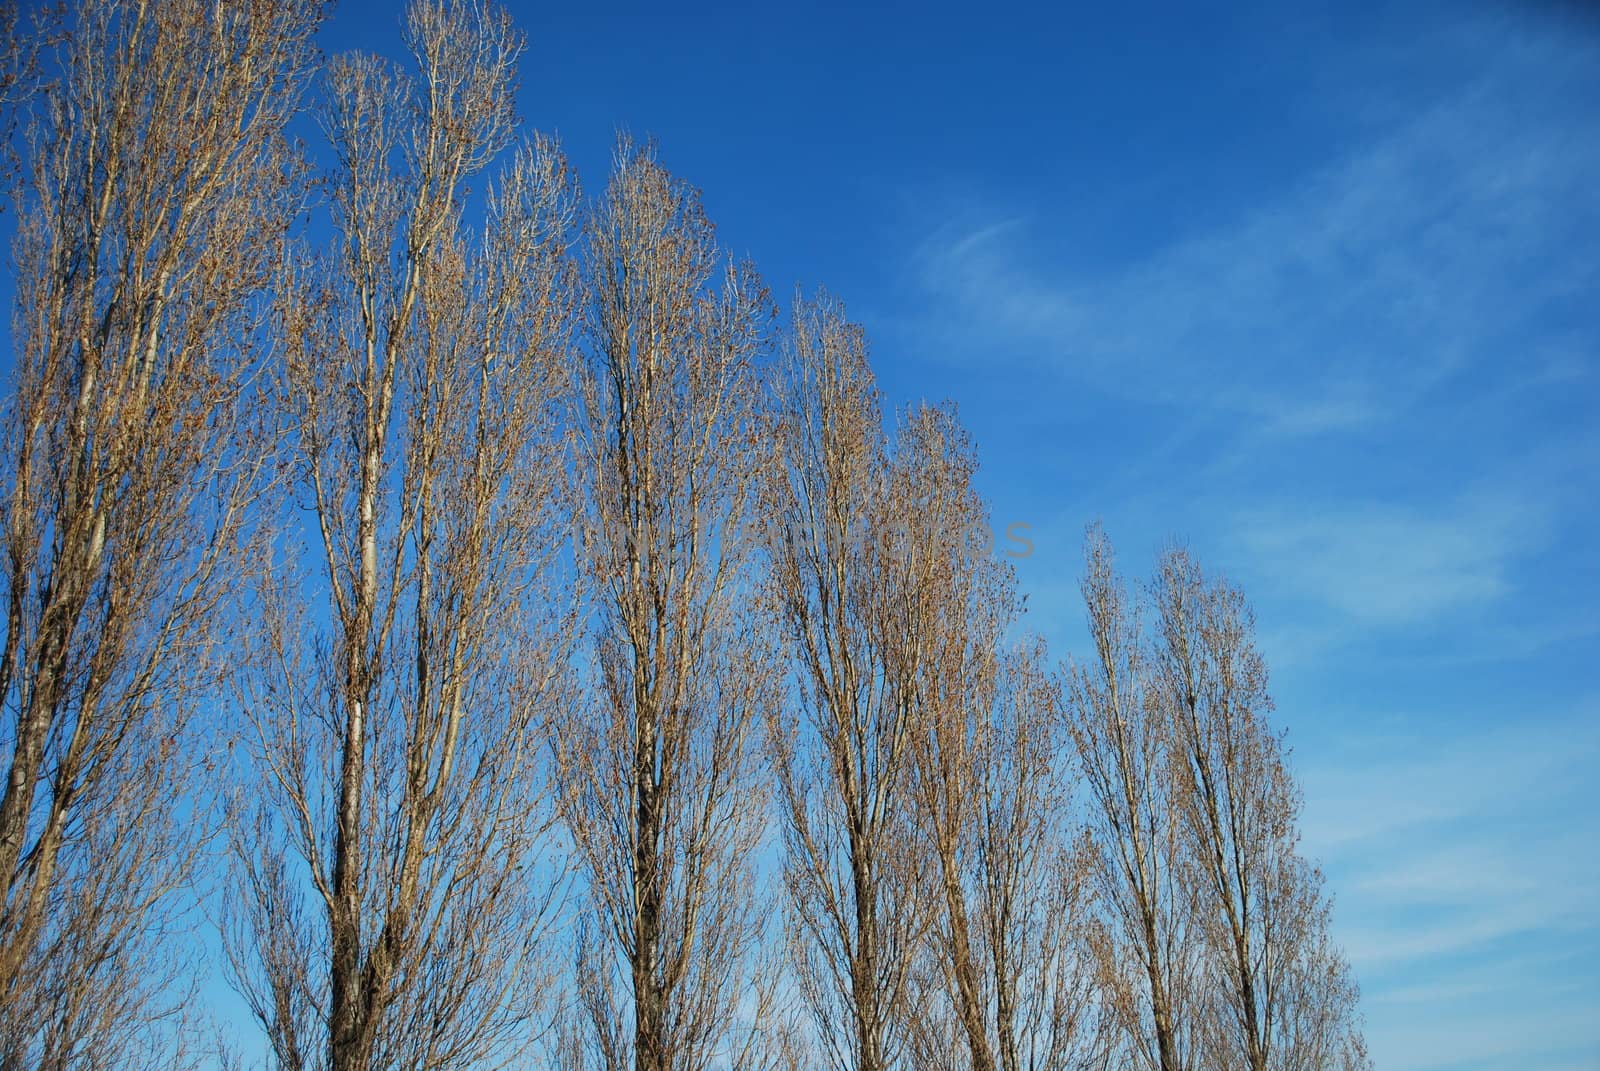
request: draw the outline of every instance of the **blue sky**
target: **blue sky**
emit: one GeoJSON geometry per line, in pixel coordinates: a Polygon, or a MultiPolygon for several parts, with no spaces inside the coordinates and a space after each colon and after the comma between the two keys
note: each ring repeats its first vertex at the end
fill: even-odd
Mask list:
{"type": "MultiPolygon", "coordinates": [[[[1305,795],[1305,849],[1324,863],[1336,898],[1335,926],[1362,983],[1369,1041],[1380,1069],[1575,1071],[1600,1067],[1600,564],[1594,541],[1600,498],[1600,11],[1579,3],[1473,4],[1263,4],[1210,13],[1145,3],[1066,10],[1003,5],[669,10],[664,5],[511,5],[530,38],[521,102],[528,125],[559,134],[591,191],[601,186],[615,130],[658,137],[666,165],[700,186],[726,245],[757,260],[777,296],[825,283],[866,326],[889,401],[954,398],[979,441],[997,524],[1027,523],[1036,553],[1018,563],[1033,625],[1064,655],[1085,651],[1076,587],[1083,525],[1103,518],[1130,571],[1144,572],[1163,543],[1181,538],[1251,595],[1305,795]]],[[[344,2],[324,43],[400,54],[393,8],[344,2]]]]}
{"type": "MultiPolygon", "coordinates": [[[[527,122],[560,134],[590,189],[600,185],[614,129],[659,137],[664,162],[701,187],[726,244],[757,259],[777,295],[824,283],[866,324],[889,399],[956,398],[979,441],[997,521],[1029,523],[1037,553],[1019,564],[1033,622],[1063,653],[1084,651],[1075,587],[1083,525],[1103,517],[1130,570],[1144,571],[1163,541],[1180,537],[1251,595],[1305,792],[1305,848],[1324,863],[1336,896],[1336,929],[1362,981],[1370,1047],[1380,1068],[1575,1070],[1600,1067],[1600,636],[1596,466],[1600,443],[1600,14],[1579,4],[1244,6],[1225,14],[1139,3],[1074,10],[907,7],[705,11],[564,5],[516,10],[531,39],[522,100],[527,122]]],[[[392,47],[386,15],[344,7],[329,41],[392,47]]]]}

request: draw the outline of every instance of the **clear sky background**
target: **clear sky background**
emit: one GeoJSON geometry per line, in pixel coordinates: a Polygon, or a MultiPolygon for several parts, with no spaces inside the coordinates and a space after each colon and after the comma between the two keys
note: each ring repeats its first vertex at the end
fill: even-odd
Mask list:
{"type": "MultiPolygon", "coordinates": [[[[1186,5],[836,7],[511,5],[530,38],[521,101],[527,123],[559,134],[591,191],[602,184],[614,131],[657,136],[665,164],[701,187],[725,244],[756,259],[777,296],[824,283],[866,324],[889,401],[955,398],[978,440],[998,523],[1027,522],[1037,552],[1019,564],[1032,622],[1064,654],[1086,651],[1076,588],[1083,525],[1103,517],[1129,571],[1145,572],[1164,541],[1179,537],[1251,595],[1305,795],[1305,849],[1323,861],[1336,897],[1335,929],[1361,980],[1371,1050],[1380,1069],[1600,1068],[1600,565],[1594,537],[1600,507],[1600,7],[1453,3],[1432,6],[1268,3],[1203,14],[1186,5]]],[[[397,48],[390,10],[347,3],[335,13],[328,45],[397,48]]]]}
{"type": "MultiPolygon", "coordinates": [[[[657,137],[665,164],[700,187],[725,244],[757,261],[778,298],[825,284],[867,328],[888,402],[954,398],[979,442],[997,526],[1027,523],[1035,554],[1017,563],[1030,621],[1063,657],[1087,652],[1076,588],[1084,525],[1103,518],[1129,572],[1146,573],[1162,545],[1179,538],[1251,596],[1305,798],[1304,849],[1323,862],[1336,898],[1335,929],[1362,983],[1368,1039],[1379,1069],[1594,1071],[1600,1062],[1600,564],[1595,538],[1600,502],[1600,5],[1459,2],[1433,4],[1267,3],[1202,14],[1188,5],[760,7],[510,4],[530,40],[520,101],[527,125],[559,134],[591,192],[602,186],[615,131],[657,137]]],[[[344,0],[323,43],[401,55],[395,6],[344,0]]]]}

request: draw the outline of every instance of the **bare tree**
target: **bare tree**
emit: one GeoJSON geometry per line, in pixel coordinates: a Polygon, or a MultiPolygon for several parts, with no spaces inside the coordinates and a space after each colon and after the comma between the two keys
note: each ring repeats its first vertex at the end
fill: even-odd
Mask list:
{"type": "Polygon", "coordinates": [[[830,1064],[856,1071],[882,1071],[895,1063],[905,1038],[912,965],[930,915],[928,897],[935,890],[919,865],[910,779],[913,743],[924,722],[915,679],[931,614],[936,613],[931,573],[950,568],[937,554],[944,535],[932,510],[920,506],[930,475],[916,451],[907,451],[904,465],[889,456],[862,330],[845,319],[841,306],[824,297],[813,303],[796,302],[780,429],[782,469],[771,492],[772,596],[792,646],[797,711],[774,710],[769,735],[781,792],[790,944],[797,981],[830,1064]]]}
{"type": "Polygon", "coordinates": [[[1098,525],[1089,529],[1082,589],[1096,655],[1069,675],[1072,727],[1088,797],[1101,920],[1093,939],[1103,1001],[1129,1059],[1153,1071],[1183,1071],[1196,1066],[1197,1015],[1193,1009],[1197,981],[1192,919],[1192,897],[1182,865],[1183,829],[1173,782],[1171,727],[1152,692],[1139,608],[1115,570],[1112,547],[1098,525]]]}
{"type": "MultiPolygon", "coordinates": [[[[936,670],[924,692],[935,712],[919,755],[919,816],[942,883],[944,910],[929,934],[933,977],[914,1006],[913,1047],[916,1067],[1010,1071],[1048,1071],[1093,1065],[1104,1053],[1094,974],[1086,952],[1091,905],[1087,846],[1078,838],[1067,755],[1071,747],[1060,683],[1045,670],[1046,649],[1038,639],[1006,649],[1003,629],[1014,617],[1001,591],[985,628],[953,601],[940,631],[953,634],[931,660],[936,670]]],[[[983,563],[974,561],[971,576],[984,572],[983,563]]]]}
{"type": "Polygon", "coordinates": [[[587,876],[594,913],[578,958],[580,996],[589,1020],[587,1058],[594,1066],[652,1071],[759,1065],[759,1026],[772,994],[752,976],[764,920],[753,887],[753,853],[763,834],[765,812],[757,748],[762,714],[777,702],[777,678],[764,625],[749,599],[755,542],[746,537],[766,450],[760,439],[758,360],[771,314],[769,299],[753,268],[724,261],[697,194],[662,168],[651,151],[621,142],[610,184],[593,211],[589,229],[590,312],[579,416],[586,504],[584,561],[596,588],[593,695],[563,728],[558,747],[564,816],[587,876]]]}
{"type": "Polygon", "coordinates": [[[569,249],[574,189],[561,154],[542,140],[518,151],[489,189],[482,236],[466,229],[467,182],[512,143],[515,63],[524,43],[503,12],[485,5],[412,0],[404,21],[415,77],[367,55],[341,56],[328,67],[325,125],[338,159],[330,181],[336,238],[330,251],[301,266],[280,308],[289,343],[279,402],[293,426],[291,475],[310,518],[314,568],[268,580],[254,609],[263,624],[240,680],[241,705],[253,728],[248,790],[263,806],[235,803],[238,888],[228,933],[235,975],[284,1067],[452,1069],[505,1059],[530,1044],[545,979],[539,951],[553,893],[541,852],[550,815],[540,801],[547,720],[570,701],[569,659],[576,618],[565,589],[564,405],[576,304],[569,249]]]}
{"type": "Polygon", "coordinates": [[[261,485],[262,453],[247,411],[264,344],[261,297],[279,259],[298,192],[283,133],[306,73],[319,4],[289,0],[222,6],[200,0],[152,4],[81,0],[70,12],[49,82],[35,94],[19,178],[14,388],[4,410],[1,589],[7,614],[0,664],[0,746],[7,764],[0,806],[0,1067],[46,1068],[155,1064],[175,965],[164,928],[175,924],[173,896],[203,835],[182,793],[206,769],[192,714],[216,682],[215,646],[247,508],[261,485]]]}
{"type": "Polygon", "coordinates": [[[1327,934],[1329,907],[1320,873],[1297,854],[1300,796],[1287,767],[1282,739],[1266,720],[1272,708],[1264,660],[1254,646],[1252,612],[1240,591],[1222,581],[1208,581],[1194,559],[1182,549],[1165,553],[1144,601],[1136,604],[1113,571],[1110,544],[1098,527],[1090,530],[1084,591],[1098,654],[1094,669],[1075,674],[1073,693],[1080,758],[1097,806],[1093,823],[1105,909],[1100,951],[1107,1005],[1117,1016],[1126,1048],[1147,1068],[1245,1067],[1255,1071],[1301,1071],[1368,1066],[1357,1014],[1357,991],[1347,965],[1327,934]],[[1140,620],[1156,622],[1152,636],[1140,632],[1140,620]]]}
{"type": "Polygon", "coordinates": [[[1018,612],[1011,571],[984,546],[967,545],[976,534],[981,545],[990,529],[986,509],[971,482],[977,463],[969,439],[950,411],[924,408],[911,412],[900,432],[900,454],[921,477],[912,508],[937,520],[924,534],[917,551],[929,557],[923,596],[936,607],[919,639],[924,655],[914,669],[914,700],[921,714],[913,742],[914,815],[938,888],[921,990],[909,1006],[913,1060],[918,1067],[968,1066],[975,1071],[994,1071],[999,1065],[999,1031],[992,1031],[991,997],[1015,996],[993,992],[979,904],[981,876],[972,871],[978,855],[980,792],[990,751],[995,749],[990,718],[999,695],[1003,637],[1018,612]]]}
{"type": "Polygon", "coordinates": [[[1296,855],[1301,798],[1284,761],[1284,745],[1265,719],[1272,709],[1265,662],[1253,644],[1253,615],[1241,592],[1223,581],[1208,581],[1194,557],[1178,548],[1163,555],[1151,595],[1161,625],[1153,665],[1157,699],[1171,727],[1177,807],[1185,833],[1185,870],[1197,896],[1196,918],[1208,969],[1205,1060],[1213,1066],[1241,1065],[1256,1071],[1333,1067],[1348,1054],[1359,1062],[1360,1034],[1353,1020],[1356,992],[1342,959],[1326,938],[1327,911],[1319,874],[1296,855]]]}
{"type": "Polygon", "coordinates": [[[907,535],[903,550],[919,561],[917,601],[923,606],[914,634],[913,699],[919,711],[911,765],[916,828],[935,887],[915,999],[907,1006],[913,1067],[1009,1071],[1072,1067],[1096,1056],[1095,999],[1082,955],[1087,906],[1084,856],[1071,824],[1070,770],[1061,753],[1068,740],[1060,687],[1044,669],[1045,649],[1040,641],[1008,647],[1021,611],[1013,572],[993,551],[988,511],[974,484],[977,452],[950,407],[919,407],[906,414],[899,430],[895,468],[909,478],[895,491],[907,535]]]}

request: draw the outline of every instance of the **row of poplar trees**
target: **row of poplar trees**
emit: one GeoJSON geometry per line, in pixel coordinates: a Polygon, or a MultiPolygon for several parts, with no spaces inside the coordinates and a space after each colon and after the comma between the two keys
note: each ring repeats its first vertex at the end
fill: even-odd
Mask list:
{"type": "Polygon", "coordinates": [[[0,702],[0,1069],[269,1065],[287,1071],[531,1067],[699,1071],[703,1069],[1301,1071],[1365,1066],[1352,977],[1329,938],[1322,876],[1296,852],[1298,803],[1242,596],[1175,549],[1137,586],[1118,576],[1106,538],[1091,528],[1082,585],[1094,652],[1062,667],[1023,629],[1014,575],[973,533],[988,530],[972,443],[949,406],[916,405],[885,418],[862,332],[829,297],[802,299],[781,319],[755,269],[725,254],[694,190],[626,140],[601,191],[585,198],[555,143],[519,132],[513,105],[522,34],[487,3],[413,0],[404,15],[405,60],[317,53],[322,4],[309,0],[77,0],[64,13],[4,11],[9,213],[14,234],[13,360],[0,445],[0,702]],[[217,1043],[204,1018],[219,977],[237,991],[255,1026],[217,1043]]]}

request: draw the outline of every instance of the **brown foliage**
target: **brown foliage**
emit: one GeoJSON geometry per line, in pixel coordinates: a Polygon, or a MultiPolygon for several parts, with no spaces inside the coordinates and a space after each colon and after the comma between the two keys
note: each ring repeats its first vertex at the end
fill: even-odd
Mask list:
{"type": "Polygon", "coordinates": [[[263,583],[254,658],[241,675],[241,704],[253,729],[247,790],[262,806],[237,806],[234,842],[239,888],[230,940],[235,975],[285,1068],[466,1067],[519,1052],[531,1042],[545,978],[538,947],[554,893],[542,854],[549,817],[541,791],[546,723],[571,701],[568,666],[575,623],[556,558],[565,542],[562,410],[575,309],[568,251],[573,189],[560,152],[541,140],[519,150],[491,186],[481,238],[464,224],[465,183],[512,141],[511,93],[521,38],[497,9],[415,0],[406,15],[414,78],[370,56],[342,56],[329,66],[326,126],[339,162],[331,183],[336,242],[299,268],[281,306],[288,351],[277,398],[293,432],[289,460],[295,491],[311,515],[314,568],[263,583]]]}
{"type": "Polygon", "coordinates": [[[1089,533],[1084,594],[1098,657],[1073,675],[1074,730],[1086,782],[1090,785],[1103,919],[1096,944],[1106,998],[1126,1050],[1143,1066],[1168,1071],[1191,1067],[1242,1066],[1256,1070],[1362,1067],[1366,1058],[1355,1010],[1356,990],[1341,957],[1329,942],[1322,878],[1296,851],[1299,796],[1285,763],[1282,739],[1265,720],[1271,709],[1264,662],[1253,646],[1251,613],[1238,589],[1205,578],[1192,557],[1181,549],[1166,553],[1144,600],[1136,601],[1114,570],[1109,542],[1096,527],[1089,533]],[[1153,619],[1153,636],[1141,629],[1153,619]]]}
{"type": "Polygon", "coordinates": [[[202,833],[181,821],[180,791],[200,763],[190,716],[212,687],[224,600],[265,457],[248,409],[262,355],[261,296],[272,277],[300,189],[282,134],[305,76],[319,5],[291,0],[224,8],[194,0],[149,5],[87,0],[74,8],[49,81],[34,96],[18,192],[16,386],[4,413],[3,596],[7,610],[0,674],[6,773],[0,815],[0,1064],[37,1067],[97,1066],[151,1060],[173,965],[161,931],[202,833]]]}
{"type": "Polygon", "coordinates": [[[908,775],[912,737],[918,731],[912,648],[925,604],[917,601],[911,527],[899,527],[893,493],[908,475],[893,472],[882,430],[878,398],[861,329],[845,320],[841,307],[825,299],[797,306],[779,425],[781,472],[773,482],[768,519],[773,549],[771,596],[791,646],[801,724],[793,724],[788,709],[776,708],[768,721],[785,838],[784,878],[789,904],[788,938],[798,986],[832,1067],[880,1071],[892,1065],[902,1042],[911,967],[928,917],[913,845],[908,775]]]}
{"type": "Polygon", "coordinates": [[[752,958],[765,927],[753,886],[753,853],[764,831],[765,811],[756,744],[761,714],[775,704],[777,681],[762,620],[747,601],[754,544],[745,536],[766,451],[758,436],[760,385],[756,363],[771,313],[765,289],[750,266],[725,262],[696,193],[665,170],[650,151],[621,142],[610,182],[589,220],[588,351],[579,390],[584,544],[581,559],[595,593],[594,686],[557,737],[562,812],[586,877],[593,912],[577,966],[586,1041],[572,1057],[601,1068],[698,1069],[737,1053],[736,1067],[760,1066],[757,1030],[771,998],[752,958]],[[618,963],[627,1000],[614,992],[618,963]]]}
{"type": "Polygon", "coordinates": [[[228,682],[240,720],[223,823],[233,879],[223,901],[225,964],[283,1069],[500,1067],[544,1049],[558,1067],[625,1071],[832,1066],[843,1071],[1058,1071],[1094,1067],[1316,1071],[1365,1068],[1353,977],[1328,935],[1329,896],[1298,844],[1299,801],[1244,595],[1175,549],[1143,589],[1118,576],[1105,534],[1090,530],[1082,585],[1094,655],[1062,675],[1022,629],[1016,579],[990,548],[975,447],[950,406],[912,406],[888,435],[863,333],[830,298],[798,302],[776,370],[769,368],[771,301],[754,267],[728,259],[696,192],[624,138],[603,194],[583,207],[564,157],[544,138],[517,147],[514,75],[525,43],[504,12],[481,3],[411,0],[404,17],[408,67],[356,53],[323,64],[321,117],[334,165],[319,185],[284,136],[312,67],[321,0],[79,0],[59,25],[0,5],[0,114],[17,217],[16,387],[3,413],[0,586],[7,613],[0,672],[0,1069],[172,1065],[185,1059],[177,900],[216,824],[205,785],[219,750],[193,714],[228,682]],[[312,250],[290,236],[311,208],[327,208],[332,240],[312,250]],[[579,910],[564,912],[560,846],[582,879],[579,910]],[[781,848],[781,917],[762,859],[781,848]]]}

